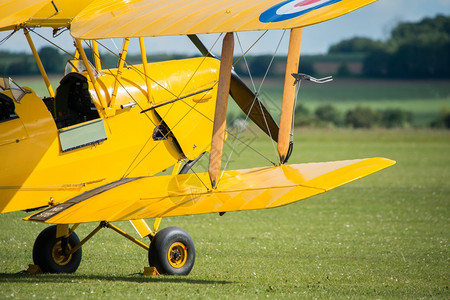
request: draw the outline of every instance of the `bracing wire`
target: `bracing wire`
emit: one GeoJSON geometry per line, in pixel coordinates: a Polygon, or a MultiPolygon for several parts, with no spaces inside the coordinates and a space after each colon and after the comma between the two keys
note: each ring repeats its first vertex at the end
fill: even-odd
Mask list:
{"type": "MultiPolygon", "coordinates": [[[[283,39],[286,32],[286,30],[284,30],[279,40],[276,48],[273,54],[270,62],[267,68],[267,69],[258,89],[258,94],[259,94],[262,88],[264,82],[273,63],[274,59],[283,39]]],[[[269,130],[268,130],[270,137],[275,156],[277,155],[277,150],[274,142],[269,130]]],[[[268,124],[264,114],[263,113],[263,117],[267,128],[268,128],[268,124]]],[[[260,109],[262,110],[262,108],[260,105],[260,109]]]]}
{"type": "MultiPolygon", "coordinates": [[[[249,113],[247,113],[245,121],[247,121],[249,117],[249,114],[255,103],[257,98],[258,93],[259,94],[265,80],[271,67],[277,52],[284,36],[285,32],[284,30],[282,34],[275,50],[272,56],[272,58],[267,68],[264,76],[258,89],[255,93],[255,97],[250,108],[249,113]]],[[[237,139],[236,139],[232,148],[232,150],[228,157],[227,161],[225,165],[224,170],[225,171],[237,144],[237,139]]],[[[270,133],[270,129],[268,131],[274,150],[276,156],[277,151],[272,137],[270,133]]],[[[267,128],[268,128],[268,125],[267,120],[264,114],[263,113],[263,117],[267,128]]],[[[244,58],[245,63],[246,62],[245,55],[248,51],[248,50],[243,54],[244,58]]],[[[249,68],[247,64],[247,68],[250,75],[251,77],[251,73],[249,68]]],[[[240,130],[238,136],[239,138],[242,131],[242,130],[240,130]]],[[[276,164],[272,161],[268,160],[274,165],[276,164]]],[[[260,106],[261,112],[262,110],[262,106],[260,106]]],[[[222,178],[223,173],[223,171],[221,176],[222,178]]],[[[239,45],[241,46],[240,42],[239,45]]],[[[258,104],[261,105],[261,103],[258,104]]],[[[242,52],[242,47],[241,50],[242,52]]]]}
{"type": "Polygon", "coordinates": [[[290,139],[291,143],[293,141],[294,131],[294,122],[295,110],[297,106],[298,96],[299,91],[301,86],[301,81],[300,79],[297,83],[296,91],[295,94],[295,98],[293,110],[292,124],[291,129],[290,135],[290,139]]]}
{"type": "Polygon", "coordinates": [[[54,43],[37,32],[31,28],[27,28],[29,32],[32,32],[52,45],[62,51],[66,54],[73,58],[74,58],[74,55],[71,53],[70,53],[63,48],[58,45],[54,43]]]}
{"type": "MultiPolygon", "coordinates": [[[[256,91],[256,86],[248,64],[248,62],[246,58],[245,54],[243,54],[243,58],[247,71],[248,74],[253,87],[253,91],[257,92],[256,91]]],[[[238,43],[241,50],[243,53],[243,48],[240,40],[239,35],[235,35],[237,36],[238,43]]],[[[259,40],[258,38],[257,42],[259,40]]],[[[237,63],[236,61],[235,65],[237,63]]]]}
{"type": "MultiPolygon", "coordinates": [[[[255,93],[255,97],[252,103],[251,107],[249,111],[246,115],[245,122],[247,122],[250,113],[255,103],[259,93],[266,78],[271,67],[277,52],[284,36],[285,32],[284,30],[282,35],[272,56],[272,58],[267,68],[264,76],[258,89],[255,93]]],[[[238,134],[233,144],[232,150],[228,156],[227,160],[223,169],[220,176],[217,185],[219,183],[223,175],[226,170],[231,159],[232,154],[233,154],[240,136],[244,129],[241,129],[238,134]]],[[[243,53],[241,57],[243,57],[245,63],[250,77],[252,78],[250,70],[245,57],[245,54],[248,53],[249,49],[243,53]]],[[[277,151],[269,129],[268,131],[275,153],[275,155],[277,151]]],[[[265,115],[263,114],[264,121],[268,129],[268,124],[265,115]]],[[[274,165],[277,164],[267,158],[263,154],[263,157],[267,159],[274,165]]],[[[242,46],[238,37],[238,42],[241,48],[242,53],[243,51],[242,46]]],[[[261,111],[263,111],[261,106],[260,107],[261,111]]],[[[251,47],[252,47],[256,44],[254,43],[251,47]]],[[[259,41],[260,37],[259,39],[256,41],[259,41]]],[[[253,79],[252,82],[253,84],[253,79]]]]}
{"type": "Polygon", "coordinates": [[[0,41],[0,45],[2,45],[4,43],[10,38],[17,32],[17,30],[13,30],[13,31],[1,40],[0,41]]]}
{"type": "MultiPolygon", "coordinates": [[[[143,158],[136,163],[137,158],[139,157],[146,146],[151,139],[151,136],[150,136],[132,162],[128,169],[125,173],[123,177],[127,176],[149,155],[155,150],[156,146],[149,150],[147,154],[145,154],[143,158]],[[132,168],[133,164],[135,166],[132,168]]],[[[230,132],[227,133],[236,138],[232,153],[238,141],[271,163],[275,165],[275,163],[260,152],[247,143],[240,139],[240,132],[237,136],[230,132]]],[[[75,56],[64,49],[43,36],[32,29],[29,30],[55,47],[72,57],[75,56]]],[[[180,119],[175,125],[175,127],[188,115],[191,110],[195,110],[212,122],[214,121],[211,119],[196,109],[195,109],[195,105],[193,106],[184,101],[183,102],[190,107],[190,110],[183,116],[180,119]]],[[[137,68],[132,68],[142,75],[146,76],[153,82],[170,93],[175,97],[177,97],[177,95],[169,90],[161,84],[154,80],[150,77],[137,68]]],[[[258,42],[267,31],[266,30],[255,42],[242,56],[238,58],[234,64],[235,65],[240,59],[245,58],[245,54],[258,42]]],[[[111,53],[115,56],[119,56],[101,43],[99,41],[98,44],[111,53]]],[[[122,83],[119,80],[119,84],[133,100],[133,97],[122,83]]],[[[1,41],[0,40],[0,44],[10,38],[15,32],[13,32],[1,41]]],[[[103,65],[105,65],[107,70],[112,74],[111,70],[107,67],[104,61],[100,59],[103,65]]],[[[211,48],[213,48],[220,38],[219,36],[211,48]]],[[[189,78],[192,78],[198,70],[200,66],[194,71],[194,74],[189,78]]],[[[147,117],[154,126],[155,124],[148,115],[147,117]]],[[[182,90],[181,94],[187,86],[189,82],[189,80],[182,90]]],[[[119,51],[113,40],[112,42],[118,51],[119,51]]],[[[87,44],[91,50],[93,45],[87,44]]],[[[167,135],[172,132],[173,128],[170,129],[167,135]]],[[[142,109],[137,101],[135,101],[138,106],[142,109]]],[[[254,82],[253,84],[254,88],[256,88],[254,82]]]]}
{"type": "MultiPolygon", "coordinates": [[[[237,136],[232,133],[227,131],[227,133],[234,137],[236,139],[235,142],[235,147],[238,140],[240,142],[243,144],[247,147],[252,150],[272,164],[275,165],[275,163],[274,162],[251,146],[240,139],[240,134],[237,136]]],[[[166,134],[170,134],[174,129],[190,112],[190,109],[186,114],[182,116],[178,122],[171,128],[170,128],[168,133],[166,134]]],[[[183,101],[186,104],[192,109],[196,110],[199,113],[205,117],[212,122],[214,121],[209,118],[202,113],[195,109],[196,103],[193,107],[187,103],[183,101]]],[[[154,149],[153,147],[142,159],[141,159],[139,163],[137,163],[135,167],[141,163],[154,149]]],[[[221,34],[216,40],[215,42],[209,51],[210,52],[212,48],[213,48],[220,38],[221,34]]],[[[249,49],[243,54],[245,55],[250,49],[249,49]]],[[[132,170],[128,170],[128,175],[134,168],[132,170]]],[[[198,67],[194,73],[195,76],[196,71],[197,73],[198,67]]],[[[256,43],[256,42],[251,46],[252,48],[256,43]]],[[[256,40],[259,41],[261,37],[256,40]]],[[[183,89],[187,86],[188,82],[183,89]]],[[[238,60],[243,57],[242,56],[238,59],[238,60]]],[[[267,120],[266,122],[266,127],[267,125],[267,120]]],[[[253,102],[252,106],[255,103],[253,102]]],[[[265,34],[264,32],[263,35],[265,34]]],[[[247,117],[248,119],[248,114],[247,117]]]]}
{"type": "MultiPolygon", "coordinates": [[[[182,100],[182,102],[189,106],[190,109],[184,114],[172,128],[169,128],[169,132],[164,136],[167,136],[173,132],[173,131],[189,113],[193,110],[194,110],[200,114],[205,117],[210,121],[213,122],[211,119],[196,109],[195,106],[199,103],[197,103],[192,106],[188,103],[187,102],[182,100]]],[[[156,146],[155,146],[145,155],[143,157],[130,171],[130,169],[132,165],[131,164],[125,173],[124,177],[127,176],[154,150],[156,146]]],[[[197,68],[187,82],[180,93],[181,94],[187,86],[199,69],[207,57],[205,56],[197,68]]],[[[166,116],[168,112],[169,113],[173,106],[172,104],[169,109],[166,113],[166,116]]],[[[220,37],[221,36],[219,36],[213,46],[216,44],[220,37]]],[[[217,83],[216,81],[213,86],[214,87],[217,83]]],[[[170,92],[171,94],[176,96],[174,93],[170,92]]],[[[137,156],[133,162],[133,164],[135,160],[136,162],[137,156]]],[[[143,148],[142,148],[140,153],[139,154],[142,152],[143,148]]],[[[165,117],[161,117],[162,120],[165,117]]],[[[135,69],[138,71],[140,70],[135,69]]]]}

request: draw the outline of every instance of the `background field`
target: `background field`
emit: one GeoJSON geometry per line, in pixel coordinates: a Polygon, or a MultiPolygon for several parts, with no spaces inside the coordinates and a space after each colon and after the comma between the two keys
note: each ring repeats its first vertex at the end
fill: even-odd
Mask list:
{"type": "MultiPolygon", "coordinates": [[[[312,113],[318,107],[325,104],[331,104],[343,114],[348,110],[360,106],[367,107],[377,110],[392,108],[397,108],[413,113],[413,127],[427,127],[439,114],[443,108],[450,108],[450,80],[384,80],[350,79],[335,78],[333,82],[323,85],[313,84],[309,82],[303,82],[299,94],[298,103],[304,104],[312,113]]],[[[251,89],[259,91],[260,97],[277,121],[279,118],[279,109],[282,95],[283,79],[267,79],[260,90],[261,80],[255,79],[254,85],[250,80],[245,80],[251,89]]],[[[32,87],[41,97],[49,95],[40,76],[33,77],[15,77],[14,79],[18,84],[32,87]]],[[[229,113],[234,118],[243,116],[241,111],[231,99],[229,106],[229,113]]],[[[51,80],[54,91],[59,86],[59,77],[52,77],[51,80]]]]}
{"type": "MultiPolygon", "coordinates": [[[[450,132],[434,130],[356,130],[298,129],[295,136],[295,150],[289,162],[322,161],[377,156],[382,156],[397,160],[397,164],[391,168],[325,194],[278,209],[233,213],[171,218],[163,220],[163,226],[176,225],[190,232],[196,246],[197,258],[193,272],[188,277],[144,277],[139,274],[147,264],[147,255],[143,250],[107,229],[103,230],[83,247],[83,260],[77,273],[68,275],[30,275],[22,273],[32,261],[31,252],[35,237],[46,225],[21,221],[27,214],[22,212],[0,215],[0,298],[64,298],[74,296],[78,298],[161,298],[165,297],[208,298],[365,298],[449,298],[449,240],[450,152],[450,132]]],[[[264,158],[238,145],[228,168],[240,168],[269,164],[264,158]]],[[[273,144],[251,127],[240,137],[272,160],[276,159],[273,144]]],[[[86,224],[77,231],[83,238],[97,224],[86,224]]],[[[118,224],[131,232],[131,226],[125,222],[118,224]]],[[[233,138],[229,138],[228,143],[233,144],[233,138]]],[[[231,146],[226,146],[228,153],[231,146]]]]}
{"type": "MultiPolygon", "coordinates": [[[[411,112],[414,118],[413,123],[414,126],[422,127],[426,126],[437,117],[442,108],[446,107],[450,107],[450,81],[446,80],[437,81],[425,80],[380,80],[358,79],[344,79],[337,77],[332,82],[322,85],[303,81],[300,90],[298,97],[298,103],[302,104],[312,112],[321,105],[330,104],[337,108],[343,114],[348,110],[360,106],[367,107],[377,110],[392,108],[396,108],[411,112]]],[[[262,99],[271,110],[276,117],[279,113],[283,84],[281,80],[266,80],[263,85],[260,92],[262,99]]],[[[258,88],[260,83],[257,79],[254,85],[258,88]]],[[[253,84],[248,83],[250,87],[253,84]]]]}

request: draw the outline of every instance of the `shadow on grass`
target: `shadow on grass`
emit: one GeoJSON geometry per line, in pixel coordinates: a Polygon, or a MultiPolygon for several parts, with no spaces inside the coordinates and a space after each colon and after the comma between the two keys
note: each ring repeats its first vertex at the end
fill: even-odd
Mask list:
{"type": "Polygon", "coordinates": [[[219,284],[224,285],[234,283],[230,281],[195,279],[183,276],[160,276],[156,277],[144,276],[140,273],[131,274],[126,276],[100,275],[52,274],[29,274],[25,272],[21,272],[17,273],[0,273],[0,283],[28,283],[34,283],[37,281],[40,283],[72,283],[82,281],[88,281],[92,280],[110,282],[120,282],[143,283],[149,282],[160,283],[176,283],[199,284],[219,284]]]}

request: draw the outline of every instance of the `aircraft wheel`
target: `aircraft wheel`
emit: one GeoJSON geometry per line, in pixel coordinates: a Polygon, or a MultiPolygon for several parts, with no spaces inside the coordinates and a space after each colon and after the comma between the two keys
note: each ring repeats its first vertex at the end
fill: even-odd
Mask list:
{"type": "Polygon", "coordinates": [[[48,227],[41,232],[36,239],[33,248],[33,260],[35,264],[39,266],[44,273],[72,273],[76,271],[80,264],[82,256],[82,250],[80,247],[74,254],[67,254],[71,249],[77,245],[80,241],[77,235],[73,233],[67,238],[56,238],[56,225],[48,227]],[[64,251],[63,246],[67,242],[66,251],[64,251]]]}
{"type": "Polygon", "coordinates": [[[175,275],[188,275],[192,269],[195,261],[195,249],[193,241],[186,231],[177,227],[167,227],[156,233],[151,242],[149,252],[149,264],[157,269],[160,274],[175,275]]]}

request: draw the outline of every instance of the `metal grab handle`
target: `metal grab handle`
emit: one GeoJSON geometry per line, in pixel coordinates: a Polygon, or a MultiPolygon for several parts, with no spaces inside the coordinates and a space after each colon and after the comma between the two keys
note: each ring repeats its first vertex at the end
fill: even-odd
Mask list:
{"type": "Polygon", "coordinates": [[[312,82],[321,84],[330,82],[333,80],[331,75],[323,78],[318,79],[306,74],[300,73],[293,73],[291,74],[295,79],[294,85],[295,85],[301,80],[307,80],[312,82]]]}
{"type": "Polygon", "coordinates": [[[120,106],[122,110],[123,109],[130,107],[133,108],[138,104],[136,102],[132,101],[126,104],[123,104],[120,106]]]}

